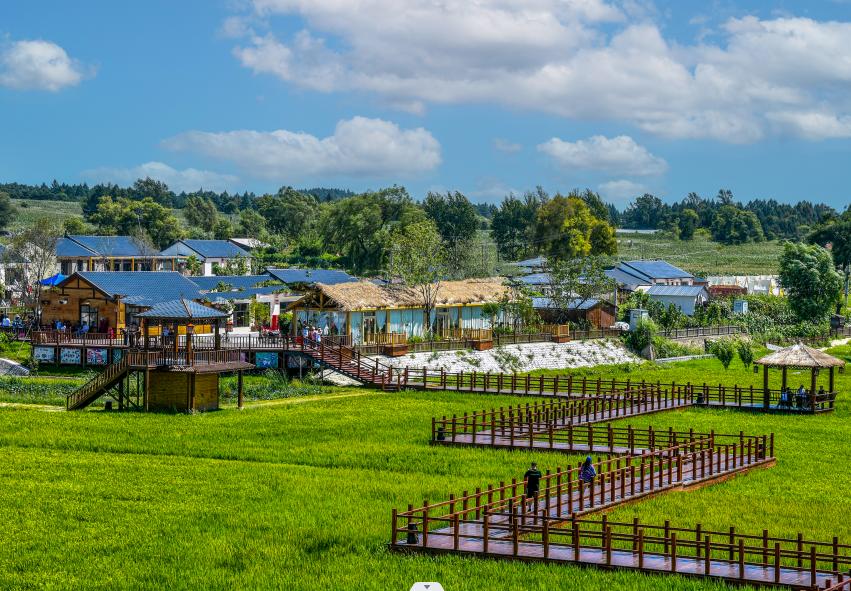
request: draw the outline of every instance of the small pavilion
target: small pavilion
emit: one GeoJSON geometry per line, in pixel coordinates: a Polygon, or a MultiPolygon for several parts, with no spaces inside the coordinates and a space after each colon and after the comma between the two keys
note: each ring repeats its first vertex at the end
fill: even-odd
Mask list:
{"type": "Polygon", "coordinates": [[[146,373],[146,409],[210,410],[219,408],[219,374],[236,371],[238,375],[238,404],[241,409],[243,400],[243,371],[254,366],[242,360],[239,351],[221,351],[220,324],[228,314],[183,298],[175,300],[156,304],[148,310],[137,315],[144,323],[144,349],[162,358],[157,370],[146,373]],[[193,353],[194,322],[215,325],[215,352],[193,353]],[[151,325],[169,326],[173,328],[171,340],[160,337],[159,347],[152,348],[149,330],[151,325]],[[177,330],[183,325],[186,329],[185,346],[181,348],[177,330]]]}
{"type": "Polygon", "coordinates": [[[844,368],[845,362],[824,352],[800,343],[773,352],[754,362],[757,365],[763,365],[764,406],[767,410],[770,406],[770,393],[768,375],[769,368],[782,368],[782,389],[787,388],[788,383],[787,376],[789,368],[797,369],[810,370],[810,396],[814,400],[819,372],[824,369],[828,370],[829,381],[828,394],[835,394],[835,368],[844,368]]]}

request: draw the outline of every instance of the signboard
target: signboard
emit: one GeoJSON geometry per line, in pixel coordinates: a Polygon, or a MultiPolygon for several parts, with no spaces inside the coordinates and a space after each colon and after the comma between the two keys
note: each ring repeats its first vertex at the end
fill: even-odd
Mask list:
{"type": "Polygon", "coordinates": [[[278,352],[258,352],[255,356],[255,364],[257,368],[278,368],[278,352]]]}
{"type": "Polygon", "coordinates": [[[51,363],[55,362],[55,348],[51,347],[34,347],[33,352],[33,356],[35,360],[41,363],[51,363]]]}
{"type": "Polygon", "coordinates": [[[107,365],[108,351],[106,348],[88,348],[86,351],[86,361],[87,365],[107,365]]]}
{"type": "Polygon", "coordinates": [[[81,349],[75,348],[60,348],[60,363],[65,364],[81,364],[81,349]]]}

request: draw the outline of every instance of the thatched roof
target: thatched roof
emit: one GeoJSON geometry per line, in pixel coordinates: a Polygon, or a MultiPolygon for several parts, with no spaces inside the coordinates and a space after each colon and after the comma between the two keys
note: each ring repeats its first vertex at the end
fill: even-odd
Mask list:
{"type": "Polygon", "coordinates": [[[845,365],[845,362],[817,349],[812,348],[802,343],[798,343],[794,345],[774,352],[756,361],[754,363],[768,366],[779,367],[812,368],[821,368],[840,367],[845,365]]]}
{"type": "MultiPolygon", "coordinates": [[[[317,283],[315,287],[316,292],[321,292],[329,300],[336,304],[339,309],[346,311],[407,307],[420,307],[423,303],[419,290],[407,287],[378,285],[369,281],[358,281],[330,285],[317,283]]],[[[439,284],[435,306],[447,306],[491,302],[497,302],[510,291],[501,278],[489,278],[487,279],[471,279],[459,281],[444,281],[439,284]]],[[[313,294],[309,294],[289,307],[297,307],[299,303],[316,300],[313,294]]]]}

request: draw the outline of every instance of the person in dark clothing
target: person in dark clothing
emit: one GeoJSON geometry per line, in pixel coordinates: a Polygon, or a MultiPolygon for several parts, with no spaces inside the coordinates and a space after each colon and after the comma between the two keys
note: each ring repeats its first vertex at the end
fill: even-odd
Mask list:
{"type": "Polygon", "coordinates": [[[527,498],[533,498],[537,496],[539,490],[540,482],[542,475],[535,462],[532,462],[530,469],[525,472],[524,477],[526,484],[526,494],[527,498]]]}
{"type": "Polygon", "coordinates": [[[589,483],[593,481],[596,475],[596,472],[592,464],[592,460],[591,456],[587,456],[584,462],[581,467],[579,475],[580,480],[584,482],[589,483]]]}

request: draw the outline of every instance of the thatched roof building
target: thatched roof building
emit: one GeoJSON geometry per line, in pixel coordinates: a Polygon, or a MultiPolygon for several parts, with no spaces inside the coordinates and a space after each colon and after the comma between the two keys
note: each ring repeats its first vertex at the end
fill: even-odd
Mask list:
{"type": "MultiPolygon", "coordinates": [[[[408,287],[379,285],[370,281],[362,281],[342,283],[331,285],[319,283],[301,299],[291,304],[289,308],[311,307],[334,308],[341,311],[353,311],[419,307],[423,306],[423,298],[418,290],[408,287]]],[[[470,279],[458,281],[444,281],[439,284],[435,306],[460,306],[490,302],[496,302],[504,298],[510,291],[499,277],[498,278],[470,279]]]]}
{"type": "Polygon", "coordinates": [[[801,343],[798,343],[789,347],[773,352],[754,362],[757,364],[772,367],[813,368],[820,369],[845,366],[845,362],[824,352],[801,343]]]}

